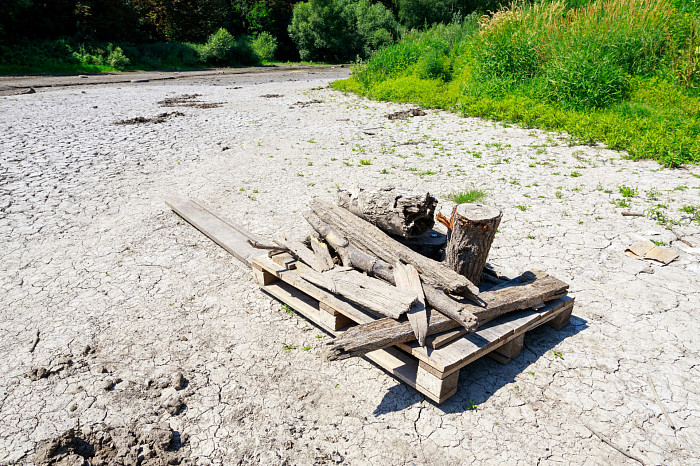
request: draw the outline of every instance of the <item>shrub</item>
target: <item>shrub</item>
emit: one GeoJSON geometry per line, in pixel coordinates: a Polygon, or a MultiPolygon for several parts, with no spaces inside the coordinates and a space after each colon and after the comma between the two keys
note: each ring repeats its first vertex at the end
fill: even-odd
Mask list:
{"type": "Polygon", "coordinates": [[[368,0],[310,0],[295,5],[289,31],[291,37],[297,45],[302,60],[338,61],[351,60],[357,56],[367,57],[374,51],[392,43],[397,24],[391,13],[381,4],[370,4],[368,0]]]}
{"type": "Polygon", "coordinates": [[[273,60],[278,46],[277,39],[268,32],[261,32],[255,39],[252,45],[253,49],[261,61],[271,61],[273,60]]]}
{"type": "Polygon", "coordinates": [[[111,43],[108,48],[110,49],[107,58],[107,63],[112,67],[118,69],[123,69],[129,65],[130,61],[121,48],[117,46],[116,48],[112,49],[111,43]]]}
{"type": "Polygon", "coordinates": [[[226,29],[221,28],[216,32],[209,36],[208,40],[201,49],[201,56],[203,61],[208,62],[215,62],[222,63],[230,60],[236,46],[236,40],[226,29]]]}

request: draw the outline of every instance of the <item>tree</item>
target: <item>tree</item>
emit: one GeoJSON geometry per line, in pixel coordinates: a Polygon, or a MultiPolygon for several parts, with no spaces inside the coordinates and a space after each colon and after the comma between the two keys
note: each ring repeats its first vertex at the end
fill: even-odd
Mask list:
{"type": "Polygon", "coordinates": [[[370,4],[368,0],[309,0],[295,5],[289,31],[290,35],[297,45],[302,60],[315,60],[336,62],[353,59],[357,56],[367,57],[371,52],[391,43],[393,40],[397,25],[393,15],[381,4],[370,4]]]}

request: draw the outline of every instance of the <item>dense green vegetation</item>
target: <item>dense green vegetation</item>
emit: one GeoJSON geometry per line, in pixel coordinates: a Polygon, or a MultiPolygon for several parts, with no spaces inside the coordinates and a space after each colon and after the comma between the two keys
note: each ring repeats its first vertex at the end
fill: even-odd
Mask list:
{"type": "Polygon", "coordinates": [[[423,32],[413,31],[403,36],[399,42],[378,52],[369,60],[358,65],[351,78],[334,84],[337,89],[353,91],[375,99],[420,103],[427,106],[452,109],[462,113],[548,129],[562,130],[585,142],[602,141],[614,148],[626,149],[633,158],[655,158],[667,166],[700,162],[700,97],[697,88],[700,83],[700,19],[692,4],[674,4],[667,0],[600,0],[572,8],[562,1],[531,4],[515,3],[488,16],[459,18],[447,25],[438,25],[423,32]]]}
{"type": "Polygon", "coordinates": [[[495,0],[158,0],[0,0],[0,73],[37,72],[95,72],[119,69],[189,68],[216,65],[249,64],[251,60],[264,62],[305,60],[344,61],[366,58],[373,52],[395,41],[404,31],[450,21],[454,14],[465,14],[494,7],[495,0]],[[231,45],[231,40],[218,31],[223,27],[237,42],[223,58],[203,53],[212,34],[220,34],[212,40],[231,45]]]}

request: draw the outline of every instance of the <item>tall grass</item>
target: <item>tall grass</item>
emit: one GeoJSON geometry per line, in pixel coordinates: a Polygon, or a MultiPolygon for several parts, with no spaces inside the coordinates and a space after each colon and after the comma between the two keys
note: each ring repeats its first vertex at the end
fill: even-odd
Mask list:
{"type": "Polygon", "coordinates": [[[336,83],[335,87],[386,100],[409,101],[456,110],[466,114],[522,123],[526,125],[566,131],[587,141],[603,141],[612,147],[626,149],[633,158],[654,158],[669,166],[700,161],[700,102],[697,89],[700,84],[699,18],[696,10],[676,6],[669,0],[598,0],[572,9],[562,0],[532,4],[518,1],[492,14],[480,17],[470,16],[461,21],[435,27],[423,33],[411,32],[396,44],[378,52],[367,62],[359,64],[350,80],[336,83]]]}

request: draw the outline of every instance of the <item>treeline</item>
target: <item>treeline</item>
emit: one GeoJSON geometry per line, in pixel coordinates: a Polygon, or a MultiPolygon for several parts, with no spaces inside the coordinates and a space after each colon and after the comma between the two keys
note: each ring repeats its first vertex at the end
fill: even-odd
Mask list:
{"type": "Polygon", "coordinates": [[[152,62],[166,65],[185,56],[204,62],[198,49],[211,40],[214,34],[230,34],[236,42],[227,41],[238,49],[231,55],[244,56],[256,40],[266,49],[261,53],[249,55],[249,59],[344,61],[367,57],[371,52],[395,41],[402,31],[424,28],[436,23],[447,23],[456,15],[495,7],[495,0],[311,0],[304,2],[288,0],[0,0],[0,61],[16,61],[19,47],[34,47],[33,51],[24,51],[19,55],[48,55],[67,52],[77,60],[85,62],[85,57],[96,56],[94,66],[111,66],[110,62],[121,66],[154,55],[133,49],[134,44],[189,44],[188,50],[169,51],[169,56],[152,62]]]}

